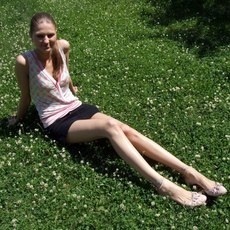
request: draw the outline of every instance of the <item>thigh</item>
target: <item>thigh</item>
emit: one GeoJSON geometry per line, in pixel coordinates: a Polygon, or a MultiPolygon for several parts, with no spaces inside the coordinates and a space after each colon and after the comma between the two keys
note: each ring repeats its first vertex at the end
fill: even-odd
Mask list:
{"type": "Polygon", "coordinates": [[[112,117],[107,115],[100,112],[95,114],[89,119],[85,120],[79,120],[74,122],[69,128],[66,140],[69,143],[78,143],[83,142],[90,141],[103,138],[108,138],[107,124],[112,121],[114,123],[118,125],[124,133],[129,139],[129,136],[138,135],[138,132],[122,122],[112,117]]]}
{"type": "Polygon", "coordinates": [[[142,137],[142,134],[138,132],[138,131],[126,124],[112,117],[102,113],[96,113],[93,117],[92,115],[92,119],[98,119],[106,121],[110,120],[111,122],[111,120],[118,125],[119,125],[119,126],[128,139],[132,142],[132,139],[137,137],[138,139],[141,135],[142,137]]]}
{"type": "Polygon", "coordinates": [[[99,113],[94,114],[90,119],[82,120],[78,120],[73,123],[69,128],[66,140],[69,143],[77,143],[99,139],[108,137],[108,133],[106,127],[107,124],[109,120],[113,120],[115,122],[120,122],[115,119],[99,112],[99,113]]]}

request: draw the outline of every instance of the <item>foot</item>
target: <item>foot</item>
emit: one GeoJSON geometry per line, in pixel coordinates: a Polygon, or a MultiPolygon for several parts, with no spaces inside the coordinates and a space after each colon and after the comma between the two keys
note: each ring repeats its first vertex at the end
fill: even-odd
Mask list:
{"type": "Polygon", "coordinates": [[[227,193],[227,191],[223,185],[217,182],[211,180],[207,178],[192,167],[186,167],[188,168],[184,169],[183,173],[186,183],[191,184],[189,185],[194,185],[194,184],[198,185],[204,189],[204,191],[207,195],[217,197],[223,195],[227,193]]]}
{"type": "Polygon", "coordinates": [[[170,181],[166,179],[163,179],[163,180],[160,187],[158,188],[158,192],[161,194],[169,197],[178,203],[184,206],[193,207],[204,205],[206,204],[207,197],[206,196],[195,192],[191,192],[184,189],[178,186],[170,181]]]}

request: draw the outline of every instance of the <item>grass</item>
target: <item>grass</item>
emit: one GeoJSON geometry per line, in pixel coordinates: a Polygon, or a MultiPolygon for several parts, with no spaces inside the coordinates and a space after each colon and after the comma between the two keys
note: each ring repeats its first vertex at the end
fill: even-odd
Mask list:
{"type": "MultiPolygon", "coordinates": [[[[181,159],[197,168],[211,178],[225,184],[228,189],[230,132],[229,120],[230,92],[229,77],[230,71],[229,44],[216,42],[217,46],[206,46],[196,42],[203,33],[197,34],[197,17],[172,19],[171,23],[164,24],[154,18],[155,12],[158,18],[162,9],[150,2],[128,0],[109,1],[71,0],[67,1],[53,0],[35,1],[29,0],[9,1],[1,3],[0,25],[3,31],[0,35],[1,56],[0,61],[1,72],[0,91],[0,117],[2,121],[0,128],[0,229],[113,229],[229,229],[229,206],[228,195],[215,199],[210,199],[207,206],[195,209],[184,208],[156,193],[147,182],[121,160],[106,141],[100,141],[73,146],[60,146],[45,135],[38,120],[34,107],[30,109],[24,124],[14,129],[7,128],[4,122],[5,118],[16,111],[19,94],[14,74],[14,63],[16,55],[32,48],[28,35],[28,24],[31,17],[36,11],[48,11],[55,17],[59,26],[59,37],[68,39],[71,44],[70,70],[74,83],[78,84],[82,101],[98,105],[102,111],[129,124],[162,145],[181,159]],[[196,36],[190,36],[196,30],[196,36]]],[[[149,161],[157,171],[185,187],[179,175],[154,162],[149,161]]],[[[205,41],[213,39],[206,34],[205,41]]],[[[206,24],[204,30],[210,28],[206,24]]]]}

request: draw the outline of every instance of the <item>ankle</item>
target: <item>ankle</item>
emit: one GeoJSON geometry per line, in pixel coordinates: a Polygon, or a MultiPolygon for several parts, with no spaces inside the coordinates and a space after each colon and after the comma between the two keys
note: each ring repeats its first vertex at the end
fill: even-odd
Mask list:
{"type": "Polygon", "coordinates": [[[187,178],[188,182],[190,180],[192,182],[198,182],[200,179],[199,175],[200,175],[198,171],[192,167],[188,166],[188,167],[184,169],[182,174],[186,180],[187,178]]]}
{"type": "Polygon", "coordinates": [[[162,177],[161,178],[153,180],[152,182],[151,180],[151,184],[158,190],[160,190],[162,187],[165,179],[166,178],[162,177]]]}
{"type": "Polygon", "coordinates": [[[163,178],[162,182],[160,186],[161,187],[157,187],[159,188],[157,189],[160,194],[163,195],[171,197],[178,192],[178,191],[180,187],[179,187],[175,184],[167,179],[163,178]]]}
{"type": "Polygon", "coordinates": [[[215,182],[209,179],[195,169],[191,167],[186,167],[183,174],[185,180],[187,184],[192,185],[196,184],[197,185],[201,187],[206,190],[210,188],[210,187],[212,188],[215,184],[215,182]]]}
{"type": "Polygon", "coordinates": [[[184,176],[188,176],[187,175],[192,173],[192,171],[196,170],[191,166],[187,166],[185,167],[181,170],[181,174],[184,176]]]}

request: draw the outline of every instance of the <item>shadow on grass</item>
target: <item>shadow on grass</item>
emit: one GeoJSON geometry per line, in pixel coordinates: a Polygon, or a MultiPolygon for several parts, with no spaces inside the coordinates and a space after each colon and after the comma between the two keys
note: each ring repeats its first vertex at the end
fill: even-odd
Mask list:
{"type": "MultiPolygon", "coordinates": [[[[66,146],[71,155],[73,161],[78,163],[83,160],[84,162],[88,162],[93,169],[97,172],[103,175],[107,175],[111,178],[120,180],[121,179],[124,181],[130,181],[134,184],[146,190],[153,190],[152,185],[148,181],[144,179],[140,180],[141,176],[132,170],[130,166],[123,161],[117,154],[108,141],[104,139],[93,142],[82,144],[66,146]]],[[[176,180],[180,186],[185,183],[184,179],[175,171],[163,165],[158,165],[157,171],[164,171],[165,174],[168,175],[168,178],[172,176],[174,183],[176,180]]],[[[217,199],[216,197],[211,197],[207,196],[207,207],[212,207],[217,199]]],[[[157,163],[153,160],[145,158],[148,163],[152,166],[157,163]]],[[[202,192],[201,188],[197,188],[196,192],[202,192]]],[[[190,191],[194,191],[191,185],[190,191]]],[[[158,194],[158,193],[155,189],[155,193],[158,194]]]]}
{"type": "MultiPolygon", "coordinates": [[[[152,190],[153,188],[151,184],[146,180],[141,178],[128,164],[119,157],[107,139],[101,139],[96,141],[92,142],[70,145],[67,145],[56,143],[58,148],[62,149],[64,146],[68,151],[72,159],[75,163],[79,163],[83,161],[88,164],[98,173],[105,175],[113,179],[116,179],[128,182],[132,181],[131,182],[139,187],[143,188],[145,190],[152,190]]],[[[11,137],[13,138],[19,135],[19,129],[23,133],[27,133],[34,134],[35,137],[37,133],[33,133],[35,129],[40,129],[41,136],[46,142],[48,139],[44,137],[46,133],[42,127],[37,114],[36,109],[32,107],[29,111],[27,118],[24,123],[11,128],[7,127],[8,118],[4,118],[0,120],[0,137],[4,138],[11,137]]],[[[167,167],[163,165],[158,165],[158,171],[165,171],[167,175],[173,176],[181,185],[184,181],[177,172],[173,171],[167,167]]],[[[207,206],[212,206],[215,202],[216,198],[208,198],[207,206]]],[[[146,160],[151,166],[157,163],[150,159],[146,158],[146,160]]],[[[125,186],[127,183],[124,183],[125,186]]]]}
{"type": "MultiPolygon", "coordinates": [[[[77,163],[83,161],[88,163],[97,173],[108,176],[110,178],[116,179],[128,182],[130,181],[134,184],[145,189],[151,189],[150,183],[144,179],[142,180],[140,175],[129,166],[124,160],[119,157],[113,148],[108,140],[104,139],[100,139],[92,142],[70,145],[65,145],[70,154],[73,161],[77,163]]],[[[64,145],[60,145],[61,148],[64,145]]],[[[155,162],[150,162],[153,163],[155,162]]]]}
{"type": "MultiPolygon", "coordinates": [[[[69,145],[65,144],[61,144],[57,142],[53,143],[55,145],[61,150],[64,146],[70,154],[71,158],[74,162],[79,163],[83,161],[88,164],[99,174],[106,175],[111,178],[123,179],[121,181],[130,181],[140,187],[149,189],[151,185],[145,180],[140,180],[140,176],[128,165],[120,158],[110,144],[108,140],[102,139],[91,142],[69,145]]],[[[31,135],[32,134],[34,138],[37,137],[42,138],[46,141],[50,142],[50,139],[47,138],[47,134],[42,125],[40,121],[35,107],[31,106],[25,119],[22,124],[10,127],[8,125],[8,117],[2,118],[0,121],[0,138],[6,139],[9,138],[16,138],[20,135],[25,134],[31,135]],[[39,132],[35,132],[35,130],[39,130],[39,132]]]]}
{"type": "Polygon", "coordinates": [[[155,37],[159,38],[163,36],[169,39],[184,43],[187,47],[196,51],[199,57],[207,56],[208,55],[220,47],[225,46],[230,44],[230,4],[228,0],[218,1],[209,1],[200,0],[196,1],[188,0],[177,0],[173,1],[165,0],[148,0],[152,6],[152,9],[147,9],[142,12],[142,18],[147,22],[150,27],[158,26],[160,28],[165,28],[161,31],[156,33],[151,37],[155,37]]]}
{"type": "Polygon", "coordinates": [[[24,133],[28,133],[32,132],[36,129],[43,130],[42,125],[38,117],[37,112],[34,106],[31,106],[31,107],[28,112],[27,118],[24,121],[23,119],[23,123],[18,123],[17,125],[11,126],[8,125],[8,120],[9,116],[0,119],[0,137],[4,138],[11,137],[17,137],[19,134],[24,133]]]}

